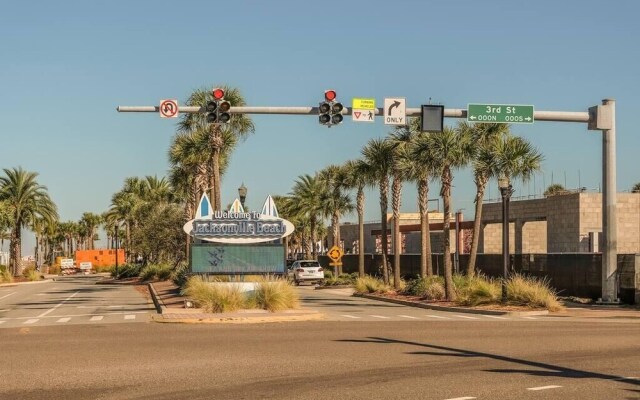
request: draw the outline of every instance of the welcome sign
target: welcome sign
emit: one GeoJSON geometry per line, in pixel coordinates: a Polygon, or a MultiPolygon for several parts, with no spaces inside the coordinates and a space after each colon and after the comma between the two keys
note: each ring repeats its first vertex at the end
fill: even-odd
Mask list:
{"type": "Polygon", "coordinates": [[[267,197],[261,213],[253,212],[245,212],[237,198],[229,211],[212,211],[208,197],[204,193],[194,219],[187,222],[184,226],[184,231],[195,238],[210,242],[235,244],[268,242],[280,239],[293,233],[294,227],[292,223],[279,217],[271,195],[267,197]]]}

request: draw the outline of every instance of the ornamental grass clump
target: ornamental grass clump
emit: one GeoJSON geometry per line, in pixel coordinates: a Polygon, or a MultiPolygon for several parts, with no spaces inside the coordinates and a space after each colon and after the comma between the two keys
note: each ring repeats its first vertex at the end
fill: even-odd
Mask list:
{"type": "Polygon", "coordinates": [[[550,311],[557,311],[564,308],[558,299],[557,294],[550,286],[548,279],[540,279],[533,277],[526,277],[519,274],[513,274],[507,281],[507,300],[509,304],[527,306],[533,308],[544,308],[550,311]]]}
{"type": "Polygon", "coordinates": [[[1,270],[0,271],[0,283],[9,283],[13,282],[13,277],[9,271],[7,270],[9,269],[3,269],[1,270]]]}
{"type": "Polygon", "coordinates": [[[471,278],[464,277],[464,283],[461,279],[457,279],[460,286],[456,286],[456,302],[461,305],[469,306],[473,306],[496,303],[500,301],[501,295],[501,287],[499,282],[482,275],[478,275],[471,278]]]}
{"type": "Polygon", "coordinates": [[[413,296],[418,296],[425,300],[441,300],[445,298],[444,279],[438,276],[428,276],[410,280],[402,292],[402,294],[413,296]]]}
{"type": "Polygon", "coordinates": [[[226,283],[217,282],[206,277],[195,276],[188,279],[185,289],[181,292],[193,300],[197,307],[203,308],[207,312],[215,313],[230,312],[236,311],[245,307],[246,301],[246,296],[239,285],[226,283]]]}
{"type": "Polygon", "coordinates": [[[256,283],[255,289],[249,297],[249,303],[255,304],[255,307],[267,310],[273,312],[288,309],[299,308],[299,297],[294,287],[287,280],[278,278],[268,279],[268,278],[256,283]]]}
{"type": "Polygon", "coordinates": [[[27,274],[26,277],[29,281],[38,281],[44,278],[43,277],[38,271],[34,270],[30,270],[27,274]]]}
{"type": "Polygon", "coordinates": [[[167,264],[151,264],[141,269],[139,276],[144,281],[153,279],[164,280],[168,280],[172,273],[172,267],[167,264]]]}
{"type": "Polygon", "coordinates": [[[355,283],[355,292],[360,293],[385,293],[391,290],[391,286],[385,285],[382,279],[366,275],[366,276],[358,278],[355,283]]]}

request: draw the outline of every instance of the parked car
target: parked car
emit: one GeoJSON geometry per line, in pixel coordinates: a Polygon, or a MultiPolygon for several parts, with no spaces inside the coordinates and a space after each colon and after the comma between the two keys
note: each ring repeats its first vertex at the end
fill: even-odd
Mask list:
{"type": "Polygon", "coordinates": [[[302,282],[319,283],[324,277],[324,272],[318,261],[312,260],[299,260],[294,262],[288,269],[288,277],[293,280],[296,285],[302,282]]]}

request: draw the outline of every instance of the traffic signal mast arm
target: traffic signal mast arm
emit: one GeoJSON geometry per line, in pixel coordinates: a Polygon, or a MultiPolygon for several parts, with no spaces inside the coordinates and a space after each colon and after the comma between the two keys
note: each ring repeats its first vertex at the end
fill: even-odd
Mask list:
{"type": "MultiPolygon", "coordinates": [[[[273,114],[296,115],[312,115],[317,116],[319,111],[317,107],[232,107],[228,110],[230,114],[273,114]]],[[[551,121],[580,122],[587,123],[589,120],[589,112],[542,111],[534,111],[534,116],[536,121],[551,121]]],[[[159,106],[117,106],[117,112],[160,112],[159,106]]],[[[467,118],[467,109],[457,109],[445,108],[444,112],[444,116],[448,118],[467,118]]],[[[190,106],[179,106],[179,113],[202,113],[206,112],[204,107],[190,106]]],[[[406,108],[406,115],[409,117],[420,117],[421,113],[421,108],[406,108]]],[[[347,106],[341,112],[342,115],[351,115],[353,110],[347,106]]],[[[383,115],[383,108],[376,108],[374,111],[376,115],[383,115]]]]}

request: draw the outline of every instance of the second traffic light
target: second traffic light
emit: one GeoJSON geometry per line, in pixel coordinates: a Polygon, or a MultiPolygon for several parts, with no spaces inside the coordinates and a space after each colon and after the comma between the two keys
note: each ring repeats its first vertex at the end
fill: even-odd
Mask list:
{"type": "Polygon", "coordinates": [[[343,120],[342,112],[344,108],[342,104],[336,100],[337,96],[335,90],[327,90],[324,95],[325,99],[323,102],[319,103],[318,111],[319,115],[319,123],[326,126],[330,127],[334,125],[340,124],[343,120]]]}
{"type": "Polygon", "coordinates": [[[225,93],[223,89],[219,88],[215,88],[212,92],[213,100],[208,102],[205,108],[207,115],[206,120],[210,123],[228,123],[231,118],[229,111],[231,107],[230,101],[224,100],[225,93]]]}

